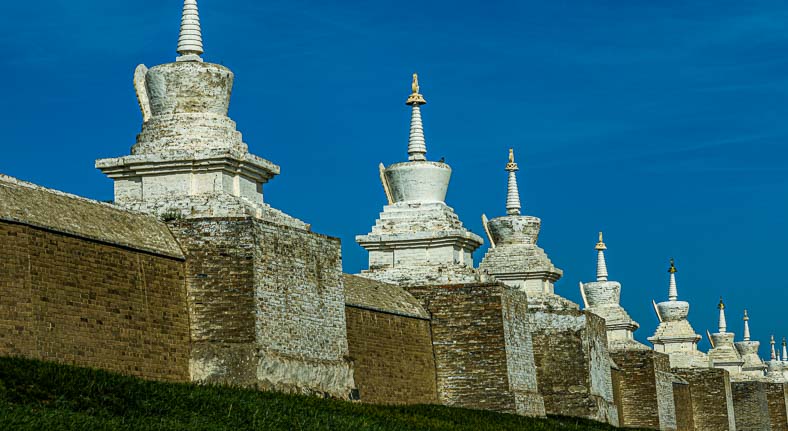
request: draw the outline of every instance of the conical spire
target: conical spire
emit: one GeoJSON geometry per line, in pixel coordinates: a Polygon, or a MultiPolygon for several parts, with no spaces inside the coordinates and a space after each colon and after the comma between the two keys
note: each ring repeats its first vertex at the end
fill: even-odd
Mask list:
{"type": "Polygon", "coordinates": [[[721,333],[726,333],[727,329],[727,326],[725,314],[725,305],[721,296],[718,307],[719,311],[719,315],[718,332],[721,333]]]}
{"type": "Polygon", "coordinates": [[[408,149],[409,161],[426,161],[426,154],[427,152],[420,109],[420,106],[427,103],[423,96],[419,92],[420,88],[419,86],[418,75],[414,72],[412,84],[412,93],[407,100],[406,104],[412,107],[412,115],[408,149]]]}
{"type": "Polygon", "coordinates": [[[771,335],[770,343],[771,347],[771,359],[772,361],[776,361],[777,359],[777,357],[775,345],[776,344],[774,335],[771,335]]]}
{"type": "Polygon", "coordinates": [[[749,319],[748,315],[747,310],[744,310],[744,318],[743,316],[744,324],[744,331],[743,338],[745,342],[749,342],[751,339],[749,324],[749,319]]]}
{"type": "Polygon", "coordinates": [[[675,266],[675,262],[672,257],[670,260],[670,267],[669,271],[670,275],[669,290],[669,301],[677,301],[678,297],[676,279],[675,273],[676,275],[677,270],[675,266]]]}
{"type": "Polygon", "coordinates": [[[782,361],[787,361],[788,359],[788,344],[786,343],[786,339],[787,338],[783,337],[782,344],[782,353],[781,357],[782,361]]]}
{"type": "Polygon", "coordinates": [[[203,48],[200,21],[197,0],[184,0],[184,4],[177,51],[180,56],[177,61],[201,61],[200,55],[204,54],[203,48]]]}
{"type": "Polygon", "coordinates": [[[506,171],[509,172],[508,182],[507,203],[506,207],[508,215],[521,215],[521,205],[519,191],[517,182],[516,173],[519,169],[514,156],[514,149],[509,149],[509,161],[506,167],[506,171]]]}
{"type": "Polygon", "coordinates": [[[604,252],[607,248],[603,240],[603,233],[599,231],[599,241],[594,248],[598,251],[597,268],[597,281],[608,281],[608,273],[605,259],[604,252]]]}

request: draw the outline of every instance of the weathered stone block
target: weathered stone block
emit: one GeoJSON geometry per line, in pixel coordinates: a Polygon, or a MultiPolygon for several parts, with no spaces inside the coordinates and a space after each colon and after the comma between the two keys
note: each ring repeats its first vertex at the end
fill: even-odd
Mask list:
{"type": "Polygon", "coordinates": [[[174,221],[169,225],[187,255],[187,284],[193,348],[190,373],[195,380],[258,386],[283,391],[318,393],[347,398],[354,387],[352,369],[348,354],[340,248],[339,241],[304,230],[252,218],[205,218],[174,221]]]}
{"type": "Polygon", "coordinates": [[[736,427],[732,393],[729,373],[724,369],[702,368],[687,369],[683,368],[674,368],[672,372],[688,382],[692,404],[693,423],[695,431],[736,431],[736,427]]]}
{"type": "Polygon", "coordinates": [[[689,383],[685,381],[680,382],[674,381],[673,385],[674,403],[676,415],[676,426],[677,431],[695,431],[694,420],[693,405],[690,387],[689,383]]]}
{"type": "Polygon", "coordinates": [[[735,381],[730,384],[732,389],[736,428],[739,431],[771,431],[772,429],[770,422],[769,407],[766,389],[766,383],[761,381],[735,381]]]}
{"type": "Polygon", "coordinates": [[[534,369],[532,344],[527,317],[527,296],[523,293],[509,288],[499,283],[480,283],[459,285],[407,287],[408,291],[415,296],[432,316],[432,338],[436,364],[438,397],[440,402],[445,405],[497,411],[532,416],[544,416],[545,412],[543,400],[537,389],[537,377],[534,369]]]}
{"type": "Polygon", "coordinates": [[[788,384],[782,383],[769,382],[765,384],[769,409],[769,414],[772,431],[788,431],[788,384]]]}
{"type": "Polygon", "coordinates": [[[604,319],[591,313],[565,307],[551,307],[536,308],[532,307],[528,314],[533,332],[534,357],[538,377],[539,389],[545,400],[545,409],[548,414],[581,417],[608,423],[618,426],[619,418],[614,399],[610,357],[607,348],[606,328],[604,319]]]}
{"type": "Polygon", "coordinates": [[[659,430],[677,430],[673,388],[674,378],[670,370],[669,356],[650,350],[624,350],[611,352],[611,357],[619,369],[614,374],[615,399],[618,408],[620,427],[645,428],[659,430]]]}

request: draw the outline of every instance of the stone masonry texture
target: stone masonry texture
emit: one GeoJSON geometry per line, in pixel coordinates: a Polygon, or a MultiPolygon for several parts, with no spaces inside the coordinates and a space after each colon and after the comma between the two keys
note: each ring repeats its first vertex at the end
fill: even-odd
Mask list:
{"type": "Polygon", "coordinates": [[[187,288],[193,345],[190,365],[192,378],[197,381],[233,383],[290,392],[313,393],[349,398],[354,388],[352,370],[348,352],[340,246],[338,240],[293,227],[279,225],[258,219],[241,217],[176,220],[169,225],[187,255],[187,288]]]}
{"type": "Polygon", "coordinates": [[[692,406],[692,398],[689,383],[684,383],[674,382],[673,385],[674,403],[676,414],[677,431],[694,431],[694,416],[692,406]]]}
{"type": "Polygon", "coordinates": [[[624,350],[611,352],[611,357],[619,368],[614,377],[616,394],[615,398],[618,408],[620,425],[625,427],[644,428],[659,430],[676,430],[676,416],[673,391],[673,377],[670,372],[669,356],[650,350],[624,350]]]}
{"type": "Polygon", "coordinates": [[[481,283],[460,285],[408,287],[408,291],[415,296],[432,316],[432,330],[436,364],[438,396],[440,403],[445,405],[497,411],[533,416],[543,416],[545,412],[542,399],[537,390],[536,374],[533,369],[531,340],[527,325],[527,296],[522,292],[515,291],[499,283],[481,283]]]}
{"type": "Polygon", "coordinates": [[[348,341],[351,360],[354,365],[354,375],[361,402],[383,404],[418,404],[437,403],[436,380],[429,316],[414,297],[400,287],[352,275],[344,275],[348,341]]]}
{"type": "Polygon", "coordinates": [[[735,415],[736,429],[739,431],[771,431],[768,400],[766,390],[766,383],[761,381],[735,381],[731,383],[735,415]]]}
{"type": "Polygon", "coordinates": [[[703,368],[690,369],[680,368],[674,368],[673,372],[689,383],[691,396],[695,431],[736,431],[732,394],[729,373],[723,369],[703,368]]]}
{"type": "Polygon", "coordinates": [[[189,381],[189,331],[182,260],[100,243],[92,240],[63,234],[25,225],[0,221],[0,355],[25,357],[104,369],[151,379],[170,381],[189,381]]]}
{"type": "Polygon", "coordinates": [[[769,409],[769,414],[771,421],[772,431],[788,431],[788,415],[787,411],[788,401],[788,384],[781,383],[767,382],[766,387],[767,397],[769,409]]]}
{"type": "Polygon", "coordinates": [[[548,310],[532,310],[528,317],[533,324],[533,334],[534,356],[538,377],[539,389],[544,398],[546,411],[550,414],[582,417],[618,425],[618,414],[614,399],[610,360],[607,348],[606,327],[604,319],[591,313],[568,308],[548,310]]]}

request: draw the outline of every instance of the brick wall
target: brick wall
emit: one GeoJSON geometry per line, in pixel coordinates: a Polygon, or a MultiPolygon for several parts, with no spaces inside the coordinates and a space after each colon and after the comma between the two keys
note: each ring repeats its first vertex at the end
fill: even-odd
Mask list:
{"type": "Polygon", "coordinates": [[[692,402],[693,416],[693,422],[695,426],[695,431],[736,431],[733,404],[733,400],[729,375],[727,371],[720,369],[695,369],[673,368],[674,373],[689,383],[692,402]]]}
{"type": "Polygon", "coordinates": [[[414,287],[407,288],[432,315],[433,344],[436,363],[438,396],[441,403],[446,405],[538,416],[544,414],[542,401],[536,389],[535,373],[530,355],[532,347],[528,332],[518,329],[526,327],[527,297],[521,292],[513,291],[497,283],[414,287]],[[521,349],[521,354],[508,356],[507,351],[521,349]]]}
{"type": "Polygon", "coordinates": [[[543,308],[530,311],[529,318],[533,325],[533,337],[534,353],[540,393],[544,396],[545,407],[548,414],[582,417],[618,425],[618,414],[614,399],[611,366],[607,349],[606,327],[604,319],[591,313],[572,309],[553,309],[543,308]]]}
{"type": "Polygon", "coordinates": [[[0,354],[21,356],[105,369],[147,378],[174,381],[188,381],[189,338],[183,264],[181,260],[15,223],[0,222],[0,354]]]}
{"type": "Polygon", "coordinates": [[[677,382],[673,384],[674,403],[676,415],[676,431],[694,431],[694,419],[692,398],[689,384],[677,382]]]}
{"type": "Polygon", "coordinates": [[[672,380],[668,355],[649,350],[627,350],[611,352],[611,357],[620,369],[615,373],[616,402],[619,413],[620,426],[663,430],[674,430],[676,426],[676,417],[673,394],[672,380]]]}
{"type": "Polygon", "coordinates": [[[354,364],[354,374],[361,401],[380,404],[425,404],[437,402],[435,363],[433,354],[429,320],[348,306],[346,312],[348,341],[350,356],[354,364]]]}
{"type": "Polygon", "coordinates": [[[788,402],[788,384],[768,382],[766,385],[766,389],[771,427],[772,427],[772,431],[788,431],[788,414],[787,410],[788,402]]]}
{"type": "Polygon", "coordinates": [[[769,408],[766,391],[766,383],[758,381],[743,381],[741,382],[732,382],[731,385],[735,415],[736,430],[740,431],[771,431],[769,408]]]}
{"type": "Polygon", "coordinates": [[[195,380],[255,385],[276,390],[326,394],[347,399],[354,388],[352,370],[349,362],[339,241],[301,229],[250,218],[207,218],[175,221],[169,225],[187,256],[187,284],[192,330],[195,336],[190,370],[195,380]]]}

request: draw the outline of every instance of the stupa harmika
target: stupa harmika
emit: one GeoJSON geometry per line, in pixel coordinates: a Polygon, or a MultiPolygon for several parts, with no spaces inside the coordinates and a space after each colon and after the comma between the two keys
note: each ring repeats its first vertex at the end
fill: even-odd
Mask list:
{"type": "Polygon", "coordinates": [[[369,270],[362,274],[367,277],[403,285],[420,285],[479,281],[480,276],[474,268],[472,254],[483,242],[482,238],[466,229],[452,209],[445,202],[452,171],[448,163],[427,161],[427,151],[420,107],[427,103],[420,91],[418,76],[414,73],[411,93],[406,102],[412,109],[407,162],[397,163],[386,168],[380,164],[381,179],[388,201],[370,234],[357,236],[356,241],[369,252],[369,270]]]}
{"type": "Polygon", "coordinates": [[[656,313],[660,323],[653,336],[647,339],[653,344],[656,351],[669,354],[672,367],[681,368],[709,368],[709,358],[696,347],[702,336],[696,333],[687,319],[690,307],[689,303],[684,301],[678,301],[678,293],[676,279],[677,270],[673,259],[671,259],[669,272],[670,276],[668,301],[654,303],[656,313]]]}

